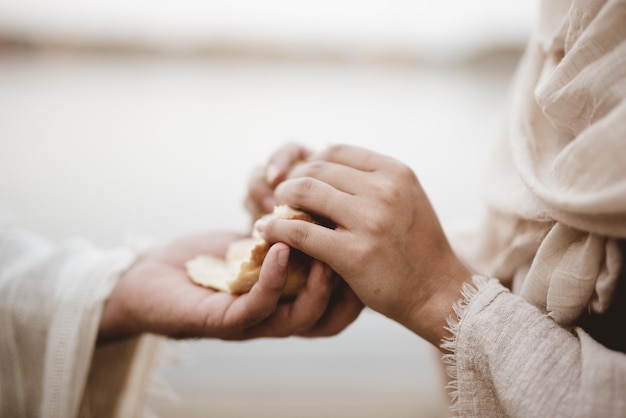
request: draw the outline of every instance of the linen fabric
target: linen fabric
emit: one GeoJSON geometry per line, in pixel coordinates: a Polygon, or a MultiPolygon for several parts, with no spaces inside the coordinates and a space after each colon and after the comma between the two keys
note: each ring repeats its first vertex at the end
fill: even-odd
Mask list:
{"type": "Polygon", "coordinates": [[[623,263],[626,233],[626,0],[541,0],[539,20],[515,75],[507,127],[496,147],[485,190],[488,211],[478,234],[454,243],[456,250],[475,272],[499,279],[499,283],[478,281],[475,289],[468,290],[450,325],[454,337],[443,343],[451,372],[456,412],[460,416],[625,416],[626,372],[626,337],[624,333],[625,277],[623,263]]]}
{"type": "Polygon", "coordinates": [[[603,312],[608,307],[622,264],[619,240],[626,238],[626,55],[626,0],[543,0],[540,4],[539,24],[530,41],[515,78],[507,130],[496,145],[485,191],[488,208],[487,218],[473,244],[456,248],[475,270],[498,279],[565,326],[571,326],[585,311],[603,312]]]}
{"type": "Polygon", "coordinates": [[[540,310],[517,295],[512,294],[495,279],[475,278],[475,289],[469,291],[467,303],[462,309],[460,321],[454,325],[455,337],[446,348],[456,350],[445,359],[451,367],[450,372],[455,378],[452,386],[453,412],[461,417],[624,417],[626,410],[626,354],[608,349],[589,336],[583,329],[577,327],[571,332],[558,325],[540,310]]]}
{"type": "Polygon", "coordinates": [[[156,339],[149,337],[136,338],[96,347],[96,338],[103,306],[121,272],[135,260],[135,252],[130,248],[120,248],[104,251],[81,239],[73,239],[57,244],[0,220],[0,417],[125,417],[136,416],[140,413],[156,347],[156,339]]]}

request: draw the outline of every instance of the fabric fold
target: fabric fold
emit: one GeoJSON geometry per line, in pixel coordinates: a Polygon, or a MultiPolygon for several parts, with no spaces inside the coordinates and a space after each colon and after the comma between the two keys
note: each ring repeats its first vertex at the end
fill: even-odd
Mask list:
{"type": "Polygon", "coordinates": [[[562,326],[572,326],[585,312],[602,313],[607,308],[623,262],[618,242],[626,238],[626,87],[626,1],[543,0],[541,4],[541,18],[515,76],[508,130],[494,152],[486,192],[489,217],[477,232],[478,237],[454,244],[460,254],[475,271],[498,278],[511,289],[551,316],[562,326]]]}
{"type": "MultiPolygon", "coordinates": [[[[0,376],[0,417],[56,417],[63,418],[80,416],[91,417],[136,416],[142,397],[124,401],[124,394],[130,386],[144,390],[156,345],[140,343],[145,337],[108,346],[96,347],[97,332],[104,304],[120,275],[136,258],[135,252],[126,246],[102,251],[83,239],[71,239],[58,244],[0,221],[0,376]],[[117,414],[126,411],[126,415],[112,415],[95,408],[85,408],[86,399],[92,399],[96,396],[106,400],[106,404],[114,406],[117,414]],[[123,385],[111,387],[115,374],[123,385]],[[99,375],[100,379],[90,378],[90,371],[99,375]],[[117,407],[121,402],[126,402],[132,406],[117,407]],[[139,380],[141,385],[127,383],[139,380]]],[[[142,391],[133,390],[134,396],[142,391]]]]}

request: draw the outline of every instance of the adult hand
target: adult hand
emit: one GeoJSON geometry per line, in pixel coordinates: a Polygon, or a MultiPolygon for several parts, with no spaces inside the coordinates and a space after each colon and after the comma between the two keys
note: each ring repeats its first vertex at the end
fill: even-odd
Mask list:
{"type": "Polygon", "coordinates": [[[286,281],[286,267],[290,249],[286,244],[276,244],[272,246],[261,269],[259,282],[247,294],[235,295],[201,287],[191,282],[186,273],[184,262],[199,254],[210,254],[214,256],[223,256],[229,243],[242,236],[222,231],[192,236],[175,241],[163,248],[153,250],[140,257],[119,279],[105,307],[99,330],[99,341],[105,341],[141,333],[153,333],[176,338],[218,338],[228,340],[242,340],[261,337],[283,337],[291,335],[314,336],[328,336],[336,334],[347,326],[359,315],[363,305],[342,281],[336,280],[332,270],[319,261],[313,262],[306,286],[291,302],[280,301],[281,291],[286,281]]]}
{"type": "Polygon", "coordinates": [[[253,220],[257,220],[264,215],[272,212],[276,203],[274,197],[274,190],[277,185],[285,179],[288,173],[294,165],[307,159],[311,153],[307,148],[295,143],[289,143],[277,150],[270,158],[265,166],[258,167],[254,169],[249,181],[248,188],[248,193],[245,200],[245,207],[251,215],[253,220]]]}
{"type": "Polygon", "coordinates": [[[453,314],[453,304],[461,298],[460,290],[463,283],[471,280],[471,274],[453,253],[430,203],[413,171],[399,161],[364,149],[350,146],[333,146],[294,168],[287,179],[276,188],[275,195],[278,202],[307,210],[330,220],[337,226],[333,229],[300,221],[263,218],[255,227],[268,242],[283,242],[327,263],[343,278],[366,305],[400,323],[437,346],[447,333],[444,328],[448,316],[453,314]]]}

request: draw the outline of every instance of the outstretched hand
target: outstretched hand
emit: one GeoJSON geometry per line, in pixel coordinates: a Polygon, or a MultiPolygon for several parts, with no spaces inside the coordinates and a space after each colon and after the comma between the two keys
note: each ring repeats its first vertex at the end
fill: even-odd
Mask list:
{"type": "Polygon", "coordinates": [[[286,267],[290,249],[287,245],[278,243],[272,246],[261,269],[259,282],[247,294],[235,295],[201,287],[191,282],[186,273],[185,262],[199,254],[208,254],[219,257],[224,255],[228,244],[242,236],[226,232],[213,232],[188,237],[173,242],[166,246],[144,254],[120,277],[105,307],[99,330],[99,341],[105,341],[141,333],[152,333],[177,338],[216,338],[228,340],[241,340],[263,337],[283,337],[291,335],[310,336],[331,336],[341,331],[355,320],[364,306],[343,281],[337,280],[329,267],[318,261],[313,262],[306,286],[292,301],[281,301],[281,291],[286,281],[286,267]]]}

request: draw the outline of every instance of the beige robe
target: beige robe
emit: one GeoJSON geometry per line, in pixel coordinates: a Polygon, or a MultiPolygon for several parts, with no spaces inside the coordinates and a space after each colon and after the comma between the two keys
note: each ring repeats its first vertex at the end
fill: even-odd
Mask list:
{"type": "Polygon", "coordinates": [[[121,272],[135,260],[135,252],[130,248],[118,248],[106,251],[95,248],[84,240],[74,239],[56,244],[0,220],[0,416],[16,418],[27,417],[64,418],[77,417],[135,417],[141,413],[156,346],[156,338],[148,336],[96,347],[96,337],[104,303],[121,272]]]}
{"type": "Polygon", "coordinates": [[[455,248],[476,272],[499,279],[513,294],[496,282],[478,281],[478,291],[467,289],[468,300],[461,302],[458,321],[452,323],[454,338],[443,345],[454,353],[444,359],[451,364],[455,406],[459,416],[626,416],[626,335],[624,325],[625,283],[623,263],[626,233],[626,0],[541,0],[538,24],[518,69],[514,83],[507,130],[497,147],[486,190],[488,217],[471,241],[455,243],[455,248]]]}

